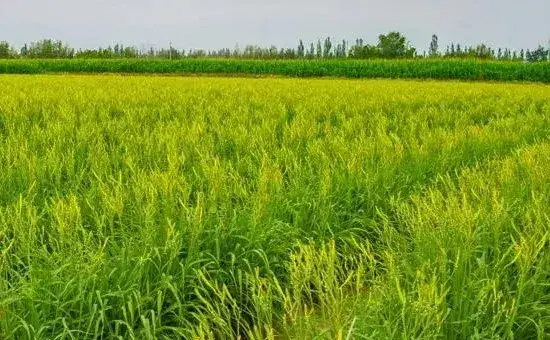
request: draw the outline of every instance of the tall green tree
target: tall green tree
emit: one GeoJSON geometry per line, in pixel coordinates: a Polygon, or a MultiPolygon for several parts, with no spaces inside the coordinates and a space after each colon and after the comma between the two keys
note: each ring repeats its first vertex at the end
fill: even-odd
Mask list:
{"type": "Polygon", "coordinates": [[[20,49],[20,53],[21,57],[27,57],[28,55],[28,48],[27,44],[24,44],[22,48],[20,49]]]}
{"type": "Polygon", "coordinates": [[[307,53],[306,57],[309,59],[313,59],[315,56],[315,50],[314,43],[311,43],[310,46],[309,51],[307,53]]]}
{"type": "Polygon", "coordinates": [[[438,56],[439,52],[438,53],[439,46],[438,41],[438,37],[436,34],[432,34],[432,39],[430,43],[429,54],[430,57],[434,57],[438,56]]]}
{"type": "Polygon", "coordinates": [[[321,59],[323,55],[322,52],[322,48],[321,41],[319,40],[317,41],[316,54],[316,58],[321,59]]]}
{"type": "Polygon", "coordinates": [[[0,59],[6,59],[15,57],[15,53],[11,46],[10,46],[8,42],[4,41],[0,41],[0,59]]]}
{"type": "Polygon", "coordinates": [[[342,57],[345,58],[347,57],[348,52],[348,48],[347,43],[345,39],[343,39],[342,42],[342,57]]]}
{"type": "Polygon", "coordinates": [[[324,46],[323,55],[324,58],[328,58],[332,57],[332,43],[330,39],[330,37],[327,37],[324,42],[324,46]]]}
{"type": "Polygon", "coordinates": [[[299,43],[297,50],[297,55],[299,58],[303,58],[305,55],[305,48],[302,40],[300,38],[299,43]]]}
{"type": "Polygon", "coordinates": [[[415,56],[416,50],[408,45],[407,40],[405,36],[398,32],[391,32],[385,35],[383,34],[379,35],[379,41],[377,46],[379,50],[380,56],[383,58],[411,58],[415,56]]]}

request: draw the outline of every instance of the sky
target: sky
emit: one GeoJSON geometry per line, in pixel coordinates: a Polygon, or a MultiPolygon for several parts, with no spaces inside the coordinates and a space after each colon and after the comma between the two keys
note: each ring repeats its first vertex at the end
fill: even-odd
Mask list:
{"type": "Polygon", "coordinates": [[[264,46],[295,47],[299,39],[309,42],[329,36],[338,41],[345,39],[352,42],[362,37],[366,42],[375,43],[379,34],[395,30],[402,32],[419,51],[427,50],[433,33],[438,34],[441,50],[452,41],[468,45],[483,43],[493,47],[507,47],[515,49],[534,49],[540,44],[548,46],[550,38],[550,0],[337,0],[137,0],[0,0],[0,40],[5,40],[18,47],[27,42],[48,38],[61,40],[76,48],[93,48],[121,43],[144,49],[167,47],[170,41],[178,49],[214,49],[252,44],[264,46]]]}

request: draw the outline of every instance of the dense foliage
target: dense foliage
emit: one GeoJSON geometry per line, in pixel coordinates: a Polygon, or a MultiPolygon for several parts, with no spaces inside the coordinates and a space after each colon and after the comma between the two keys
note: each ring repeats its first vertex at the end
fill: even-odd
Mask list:
{"type": "Polygon", "coordinates": [[[517,81],[550,82],[550,64],[544,63],[523,64],[519,63],[469,60],[445,60],[437,59],[407,60],[271,60],[200,59],[168,60],[146,59],[127,59],[105,60],[83,59],[50,60],[26,59],[24,60],[0,60],[0,73],[25,74],[56,73],[105,73],[186,74],[243,75],[259,76],[264,75],[276,75],[294,77],[337,77],[360,78],[406,78],[517,81]]]}
{"type": "Polygon", "coordinates": [[[0,76],[0,339],[178,339],[350,338],[541,339],[550,337],[549,278],[550,248],[550,86],[537,84],[503,84],[369,80],[225,79],[165,77],[69,76],[0,76]]]}

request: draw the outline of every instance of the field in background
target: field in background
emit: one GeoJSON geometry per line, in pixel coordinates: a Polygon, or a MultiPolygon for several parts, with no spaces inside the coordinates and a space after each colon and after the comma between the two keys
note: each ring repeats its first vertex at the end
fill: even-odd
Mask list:
{"type": "Polygon", "coordinates": [[[211,59],[164,60],[154,59],[78,59],[72,60],[68,59],[50,60],[36,59],[10,60],[0,60],[0,73],[9,74],[74,73],[110,73],[190,75],[197,74],[255,76],[319,77],[362,78],[399,78],[504,81],[522,81],[550,83],[550,63],[536,63],[528,64],[515,62],[449,59],[404,60],[259,60],[211,59]]]}
{"type": "MultiPolygon", "coordinates": [[[[0,76],[0,339],[80,339],[115,338],[134,339],[213,338],[366,338],[545,338],[550,336],[550,170],[550,87],[545,85],[367,80],[241,79],[91,76],[0,76]]],[[[74,65],[61,60],[48,65],[74,65]]]]}

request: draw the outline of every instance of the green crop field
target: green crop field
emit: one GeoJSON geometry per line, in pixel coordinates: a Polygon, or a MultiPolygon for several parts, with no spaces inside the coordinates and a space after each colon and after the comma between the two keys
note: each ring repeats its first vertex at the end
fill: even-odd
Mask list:
{"type": "Polygon", "coordinates": [[[0,83],[0,339],[312,339],[414,339],[427,338],[460,339],[544,339],[550,337],[550,86],[538,84],[476,83],[388,80],[263,79],[122,76],[2,75],[0,83]]]}
{"type": "Polygon", "coordinates": [[[504,81],[522,81],[550,83],[550,63],[528,63],[478,60],[472,59],[430,59],[408,60],[356,60],[334,59],[310,60],[305,59],[285,60],[214,59],[163,60],[159,59],[56,59],[0,59],[0,74],[82,73],[86,74],[101,73],[160,74],[196,75],[201,74],[251,76],[322,77],[355,78],[400,78],[504,81]]]}

